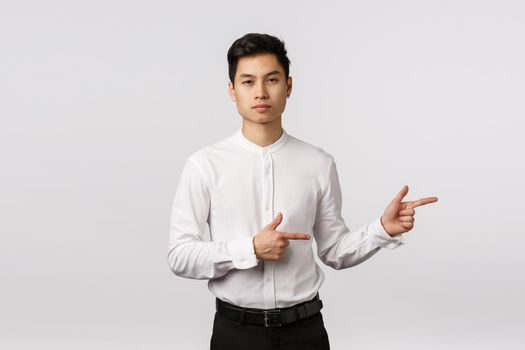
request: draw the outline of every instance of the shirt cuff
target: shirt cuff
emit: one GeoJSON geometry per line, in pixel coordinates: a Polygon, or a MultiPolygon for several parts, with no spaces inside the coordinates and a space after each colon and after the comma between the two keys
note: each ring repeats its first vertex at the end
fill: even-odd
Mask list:
{"type": "Polygon", "coordinates": [[[374,242],[378,247],[392,249],[396,248],[401,245],[405,244],[402,234],[394,236],[390,236],[386,231],[381,223],[381,217],[379,217],[370,224],[369,225],[368,230],[371,235],[374,242]]]}
{"type": "Polygon", "coordinates": [[[228,249],[232,257],[232,262],[234,267],[238,269],[248,269],[253,267],[257,265],[257,259],[254,250],[253,241],[253,237],[244,237],[244,238],[228,241],[227,244],[228,249]]]}

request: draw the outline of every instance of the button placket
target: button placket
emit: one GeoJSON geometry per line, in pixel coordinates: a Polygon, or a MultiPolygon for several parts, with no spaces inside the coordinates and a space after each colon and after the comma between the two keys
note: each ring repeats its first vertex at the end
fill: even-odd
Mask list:
{"type": "Polygon", "coordinates": [[[264,203],[263,207],[265,212],[263,214],[265,221],[273,221],[272,204],[273,200],[272,195],[273,186],[272,175],[272,167],[271,156],[264,150],[262,154],[263,160],[263,174],[264,194],[263,199],[264,203]]]}
{"type": "MultiPolygon", "coordinates": [[[[263,172],[264,194],[264,212],[263,217],[265,218],[265,222],[270,222],[274,220],[273,213],[273,167],[271,155],[265,152],[262,153],[263,160],[263,172]]],[[[264,285],[265,307],[269,309],[276,307],[275,296],[275,290],[274,271],[275,265],[273,261],[264,261],[264,285]]]]}

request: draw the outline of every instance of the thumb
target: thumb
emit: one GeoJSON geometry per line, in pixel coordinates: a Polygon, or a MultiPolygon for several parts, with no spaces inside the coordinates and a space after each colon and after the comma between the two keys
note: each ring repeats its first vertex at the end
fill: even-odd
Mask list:
{"type": "Polygon", "coordinates": [[[394,200],[394,201],[398,202],[402,202],[403,199],[407,194],[409,190],[408,186],[406,184],[397,195],[394,200]]]}
{"type": "Polygon", "coordinates": [[[267,225],[267,228],[274,230],[276,229],[278,225],[282,222],[282,217],[283,217],[281,212],[278,212],[276,217],[275,218],[271,223],[267,225]]]}

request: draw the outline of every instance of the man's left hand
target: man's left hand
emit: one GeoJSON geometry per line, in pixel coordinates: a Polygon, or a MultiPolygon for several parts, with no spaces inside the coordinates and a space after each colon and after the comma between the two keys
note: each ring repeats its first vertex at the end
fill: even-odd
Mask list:
{"type": "Polygon", "coordinates": [[[386,232],[391,236],[395,236],[405,232],[407,232],[413,228],[414,224],[415,207],[424,205],[438,201],[438,197],[428,197],[413,201],[402,202],[403,199],[409,191],[407,184],[403,188],[387,207],[384,212],[381,218],[381,222],[386,232]]]}

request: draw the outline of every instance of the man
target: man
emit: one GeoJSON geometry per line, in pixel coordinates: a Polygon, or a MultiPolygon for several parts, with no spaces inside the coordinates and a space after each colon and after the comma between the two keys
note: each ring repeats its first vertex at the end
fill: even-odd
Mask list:
{"type": "Polygon", "coordinates": [[[395,248],[404,242],[401,234],[413,228],[415,207],[437,201],[436,196],[409,202],[402,202],[409,189],[406,185],[386,208],[383,215],[355,232],[350,232],[341,215],[342,198],[336,165],[333,157],[322,149],[289,135],[282,127],[282,114],[292,90],[292,79],[289,75],[289,61],[283,41],[270,35],[250,33],[235,41],[228,51],[229,75],[229,93],[242,118],[242,126],[232,135],[192,154],[185,163],[174,199],[171,218],[168,260],[171,270],[178,276],[196,279],[209,279],[208,287],[216,297],[216,310],[210,349],[302,349],[329,349],[329,342],[321,314],[322,302],[317,295],[325,276],[313,257],[312,236],[316,240],[318,256],[323,263],[336,269],[344,269],[363,262],[382,248],[395,248]],[[211,242],[202,241],[206,223],[210,228],[211,242]]]}

